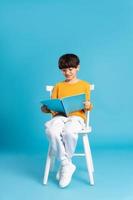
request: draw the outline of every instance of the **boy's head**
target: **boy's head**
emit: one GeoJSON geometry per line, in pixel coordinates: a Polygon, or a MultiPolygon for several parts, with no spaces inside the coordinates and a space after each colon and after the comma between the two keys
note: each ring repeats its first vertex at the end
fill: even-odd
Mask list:
{"type": "Polygon", "coordinates": [[[66,81],[71,82],[75,81],[76,79],[77,81],[77,73],[79,70],[79,65],[80,61],[77,55],[73,54],[66,54],[62,56],[59,59],[58,65],[66,79],[66,81]]]}
{"type": "Polygon", "coordinates": [[[80,61],[77,55],[73,54],[65,54],[63,55],[59,58],[58,64],[59,68],[59,69],[72,68],[78,68],[80,63],[80,61]]]}

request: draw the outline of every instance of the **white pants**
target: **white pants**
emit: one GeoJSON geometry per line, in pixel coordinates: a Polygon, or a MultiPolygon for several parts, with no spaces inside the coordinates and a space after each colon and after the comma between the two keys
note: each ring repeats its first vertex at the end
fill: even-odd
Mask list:
{"type": "Polygon", "coordinates": [[[75,151],[78,137],[78,134],[85,126],[84,120],[81,117],[75,116],[66,117],[62,116],[57,116],[45,123],[46,131],[46,135],[47,135],[52,148],[52,152],[56,157],[57,159],[61,161],[67,158],[67,159],[71,159],[72,156],[75,151]]]}

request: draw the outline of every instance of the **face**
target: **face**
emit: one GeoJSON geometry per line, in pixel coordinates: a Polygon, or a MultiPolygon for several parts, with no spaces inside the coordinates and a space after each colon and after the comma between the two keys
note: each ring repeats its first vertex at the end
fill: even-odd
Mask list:
{"type": "Polygon", "coordinates": [[[75,79],[76,77],[77,79],[77,73],[79,70],[79,66],[76,68],[71,68],[73,67],[69,68],[66,68],[61,70],[67,81],[71,81],[75,79]]]}

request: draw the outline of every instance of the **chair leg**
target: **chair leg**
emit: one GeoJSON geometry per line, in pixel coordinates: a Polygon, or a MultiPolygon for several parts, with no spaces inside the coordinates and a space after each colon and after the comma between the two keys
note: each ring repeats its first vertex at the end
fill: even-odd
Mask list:
{"type": "Polygon", "coordinates": [[[94,185],[93,171],[93,167],[91,154],[89,142],[87,134],[86,133],[83,137],[83,141],[85,154],[87,166],[88,173],[91,186],[92,185],[94,185]]]}
{"type": "Polygon", "coordinates": [[[49,172],[52,170],[54,162],[54,159],[51,155],[51,146],[49,145],[47,156],[46,161],[44,174],[43,183],[44,184],[46,185],[48,180],[49,172]]]}
{"type": "Polygon", "coordinates": [[[94,168],[92,156],[90,145],[89,140],[87,134],[86,137],[87,138],[86,141],[88,150],[90,157],[91,166],[92,172],[94,172],[94,168]]]}

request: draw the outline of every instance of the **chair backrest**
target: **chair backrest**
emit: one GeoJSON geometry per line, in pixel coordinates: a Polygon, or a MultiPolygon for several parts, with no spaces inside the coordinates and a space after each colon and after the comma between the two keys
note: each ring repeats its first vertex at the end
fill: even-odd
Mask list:
{"type": "MultiPolygon", "coordinates": [[[[54,86],[50,85],[46,85],[46,91],[50,92],[49,93],[50,99],[51,97],[52,91],[54,86]]],[[[86,128],[88,128],[90,123],[90,113],[88,110],[87,115],[86,128]]],[[[94,90],[94,84],[92,84],[91,83],[90,88],[91,91],[94,90]]]]}

